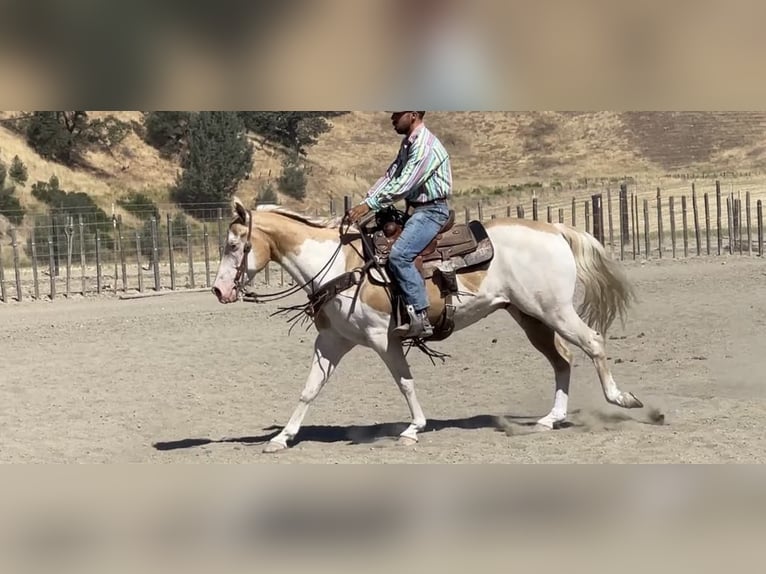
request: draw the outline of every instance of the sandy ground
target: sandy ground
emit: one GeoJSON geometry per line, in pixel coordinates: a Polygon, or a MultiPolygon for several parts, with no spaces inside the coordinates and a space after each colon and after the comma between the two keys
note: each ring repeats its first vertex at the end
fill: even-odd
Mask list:
{"type": "Polygon", "coordinates": [[[408,423],[406,403],[383,365],[370,350],[354,349],[310,410],[295,447],[276,456],[261,454],[261,445],[290,418],[308,371],[313,334],[297,327],[289,337],[284,319],[269,316],[277,304],[220,305],[209,293],[178,293],[147,299],[122,301],[112,297],[0,304],[0,462],[354,462],[766,462],[766,355],[763,340],[766,265],[758,258],[732,257],[625,264],[641,298],[624,330],[618,324],[609,335],[608,352],[618,385],[644,400],[645,409],[627,411],[605,404],[593,366],[578,349],[570,398],[570,426],[554,431],[532,433],[525,423],[545,414],[552,404],[552,370],[509,317],[499,313],[435,346],[453,356],[435,367],[417,351],[410,352],[419,397],[430,423],[416,447],[398,447],[393,439],[408,423]],[[653,408],[665,415],[664,424],[650,424],[653,408]]]}

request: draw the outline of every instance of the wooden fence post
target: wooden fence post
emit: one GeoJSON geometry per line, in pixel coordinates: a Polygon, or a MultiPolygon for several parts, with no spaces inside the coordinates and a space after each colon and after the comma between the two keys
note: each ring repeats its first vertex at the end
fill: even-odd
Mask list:
{"type": "Polygon", "coordinates": [[[608,232],[608,238],[610,249],[610,254],[614,254],[614,239],[613,226],[612,207],[611,192],[609,188],[607,188],[607,200],[608,232]]]}
{"type": "Polygon", "coordinates": [[[650,253],[651,251],[650,244],[649,205],[648,200],[644,199],[643,202],[644,229],[645,247],[645,256],[647,260],[650,259],[650,253]]]}
{"type": "Polygon", "coordinates": [[[631,223],[633,238],[632,242],[633,252],[633,261],[640,253],[640,247],[638,223],[638,216],[637,199],[634,194],[631,194],[630,202],[631,218],[631,223]]]}
{"type": "Polygon", "coordinates": [[[558,222],[563,224],[564,222],[564,210],[563,208],[559,208],[558,211],[558,222]]]}
{"type": "Polygon", "coordinates": [[[39,300],[40,296],[39,293],[38,270],[37,252],[35,234],[36,236],[35,229],[33,228],[30,235],[30,239],[32,256],[33,284],[35,300],[39,300]]]}
{"type": "Polygon", "coordinates": [[[756,204],[757,212],[757,223],[758,245],[758,252],[759,256],[763,257],[764,235],[763,225],[763,221],[762,200],[758,199],[756,204]]]}
{"type": "Polygon", "coordinates": [[[158,228],[156,219],[153,215],[151,218],[151,229],[152,251],[152,259],[154,274],[155,292],[160,290],[159,254],[158,237],[158,228]]]}
{"type": "Polygon", "coordinates": [[[748,255],[752,257],[752,238],[751,215],[751,200],[750,193],[748,190],[746,193],[746,231],[747,235],[748,255]]]}
{"type": "Polygon", "coordinates": [[[716,180],[716,196],[717,218],[717,254],[720,256],[722,253],[722,206],[720,186],[720,181],[716,180]]]}
{"type": "Polygon", "coordinates": [[[0,242],[0,299],[3,303],[7,302],[7,296],[5,284],[5,277],[4,268],[2,260],[2,245],[0,242]]]}
{"type": "Polygon", "coordinates": [[[97,289],[97,293],[101,295],[102,289],[102,274],[100,247],[100,229],[96,228],[96,269],[97,289]]]}
{"type": "Polygon", "coordinates": [[[674,197],[670,195],[669,200],[669,206],[670,228],[671,238],[672,256],[675,260],[676,256],[676,231],[675,220],[674,197]]]}
{"type": "Polygon", "coordinates": [[[190,288],[195,289],[195,283],[193,263],[193,250],[191,228],[191,224],[187,222],[186,233],[186,239],[188,258],[188,266],[189,280],[190,288]]]}
{"type": "Polygon", "coordinates": [[[85,251],[84,228],[84,224],[81,213],[78,216],[79,237],[80,259],[81,273],[82,291],[82,295],[85,296],[87,288],[86,281],[86,264],[85,251]]]}
{"type": "Polygon", "coordinates": [[[692,204],[694,224],[696,246],[696,250],[697,256],[701,256],[701,248],[700,231],[698,209],[696,191],[694,182],[692,184],[692,204]]]}
{"type": "Polygon", "coordinates": [[[21,285],[21,281],[19,263],[19,255],[17,237],[17,231],[15,227],[12,227],[10,231],[11,235],[15,277],[15,282],[17,297],[17,301],[21,302],[23,297],[21,285]]]}
{"type": "Polygon", "coordinates": [[[141,257],[141,234],[137,231],[135,232],[136,244],[136,256],[138,279],[138,288],[140,293],[144,293],[143,271],[141,257]]]}
{"type": "Polygon", "coordinates": [[[533,197],[532,202],[532,212],[533,210],[532,216],[534,221],[538,221],[538,199],[537,197],[533,197]]]}
{"type": "Polygon", "coordinates": [[[223,228],[223,221],[222,208],[218,208],[217,213],[218,238],[219,261],[222,256],[223,252],[225,238],[223,228]]]}
{"type": "Polygon", "coordinates": [[[572,198],[571,217],[571,225],[576,228],[576,198],[574,197],[572,198]]]}
{"type": "Polygon", "coordinates": [[[51,300],[55,300],[56,291],[55,278],[56,280],[55,269],[55,255],[53,241],[53,236],[49,234],[48,236],[50,276],[50,296],[51,300]]]}
{"type": "Polygon", "coordinates": [[[593,235],[602,245],[604,244],[603,223],[601,199],[602,199],[601,194],[593,194],[591,198],[593,214],[593,235]]]}
{"type": "Polygon", "coordinates": [[[688,221],[687,214],[688,214],[686,197],[684,194],[681,198],[682,204],[682,220],[683,234],[684,256],[686,259],[688,256],[688,221]]]}
{"type": "Polygon", "coordinates": [[[658,237],[658,255],[660,259],[663,257],[663,231],[664,229],[662,217],[662,208],[661,191],[659,187],[657,189],[656,201],[657,201],[658,237]]]}
{"type": "Polygon", "coordinates": [[[733,199],[731,195],[727,195],[727,222],[729,242],[729,255],[733,254],[734,250],[734,243],[733,239],[734,235],[733,224],[733,199]]]}
{"type": "Polygon", "coordinates": [[[203,223],[204,250],[204,254],[206,275],[206,287],[209,288],[211,287],[210,274],[209,245],[207,224],[203,223]]]}
{"type": "Polygon", "coordinates": [[[171,282],[171,290],[175,290],[176,286],[175,268],[174,261],[174,255],[173,234],[171,218],[170,213],[166,214],[167,228],[168,251],[169,259],[171,282]]]}
{"type": "Polygon", "coordinates": [[[710,221],[709,198],[708,193],[705,193],[704,196],[705,220],[706,246],[706,253],[709,257],[710,253],[710,221]]]}
{"type": "Polygon", "coordinates": [[[123,292],[127,292],[127,268],[125,251],[124,246],[124,240],[122,222],[122,217],[120,214],[117,219],[117,234],[119,243],[118,245],[122,276],[123,292]]]}

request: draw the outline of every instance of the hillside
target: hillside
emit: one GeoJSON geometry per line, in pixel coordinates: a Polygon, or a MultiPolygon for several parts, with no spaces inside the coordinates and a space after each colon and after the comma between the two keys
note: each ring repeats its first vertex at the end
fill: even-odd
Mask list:
{"type": "MultiPolygon", "coordinates": [[[[761,189],[761,173],[766,165],[766,113],[558,112],[469,112],[447,113],[430,112],[426,117],[427,124],[438,134],[451,152],[457,200],[487,196],[495,203],[523,201],[527,192],[507,189],[512,185],[543,183],[544,189],[534,188],[549,199],[562,192],[562,201],[570,198],[574,190],[597,187],[604,181],[630,176],[649,190],[679,182],[676,176],[692,174],[696,177],[730,171],[747,174],[752,189],[761,189]]],[[[7,166],[17,154],[29,168],[29,182],[25,188],[17,188],[15,194],[27,208],[43,212],[45,207],[30,196],[30,183],[57,175],[63,189],[85,191],[110,214],[115,200],[131,190],[142,191],[162,204],[163,210],[174,210],[168,199],[168,189],[180,169],[132,133],[111,153],[89,153],[86,168],[76,171],[41,159],[26,144],[23,138],[0,124],[0,158],[7,166]]],[[[399,141],[385,112],[354,112],[332,119],[333,128],[308,152],[309,178],[307,199],[301,204],[282,198],[287,205],[308,211],[325,210],[331,197],[339,199],[346,194],[359,198],[388,165],[396,151],[399,141]]],[[[280,173],[280,151],[254,138],[255,152],[253,172],[238,193],[250,202],[261,187],[280,173]]],[[[112,113],[125,121],[141,123],[141,111],[89,112],[93,118],[112,113]]],[[[14,112],[0,112],[0,118],[9,118],[14,112]]]]}

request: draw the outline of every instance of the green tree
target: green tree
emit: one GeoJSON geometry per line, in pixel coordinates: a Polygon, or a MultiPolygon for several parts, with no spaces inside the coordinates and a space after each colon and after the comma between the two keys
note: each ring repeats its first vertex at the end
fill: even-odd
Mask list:
{"type": "Polygon", "coordinates": [[[307,155],[306,148],[316,143],[320,135],[330,130],[331,126],[327,119],[347,112],[314,112],[239,112],[247,128],[253,132],[276,144],[282,145],[292,151],[301,155],[307,155]]]}
{"type": "Polygon", "coordinates": [[[304,200],[306,193],[306,186],[307,182],[304,170],[300,164],[299,158],[297,153],[291,153],[283,159],[283,169],[281,175],[277,180],[277,184],[280,190],[285,194],[297,200],[304,200]]]}
{"type": "Polygon", "coordinates": [[[216,111],[195,113],[190,120],[188,146],[182,162],[183,171],[178,177],[175,188],[171,192],[173,200],[180,204],[209,203],[222,203],[228,201],[241,181],[251,172],[253,164],[253,147],[247,138],[244,124],[236,112],[224,112],[216,111]]]}
{"type": "Polygon", "coordinates": [[[28,172],[26,167],[17,154],[15,155],[12,161],[11,167],[8,174],[13,182],[20,185],[24,186],[26,181],[28,180],[28,172]]]}
{"type": "Polygon", "coordinates": [[[165,157],[171,156],[181,151],[185,145],[191,113],[180,111],[168,111],[164,112],[149,112],[144,115],[144,126],[146,130],[145,141],[160,151],[161,155],[165,157]]]}

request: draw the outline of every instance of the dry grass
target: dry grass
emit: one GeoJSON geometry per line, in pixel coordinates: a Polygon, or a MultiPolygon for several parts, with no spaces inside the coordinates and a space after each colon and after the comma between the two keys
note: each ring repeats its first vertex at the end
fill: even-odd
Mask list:
{"type": "MultiPolygon", "coordinates": [[[[712,173],[726,170],[756,172],[759,178],[723,178],[725,190],[750,190],[755,198],[766,197],[766,179],[759,173],[766,164],[766,115],[757,113],[706,114],[593,112],[587,113],[540,112],[428,112],[427,123],[451,151],[456,194],[455,205],[460,209],[474,205],[481,197],[489,210],[504,211],[507,206],[527,205],[530,210],[533,188],[508,191],[507,186],[541,182],[545,187],[533,189],[543,205],[569,206],[573,195],[584,200],[594,191],[603,191],[610,177],[615,188],[618,179],[628,175],[636,180],[639,197],[654,197],[658,185],[665,196],[690,190],[690,182],[667,176],[679,172],[712,173]],[[561,192],[549,187],[556,182],[561,184],[561,192]]],[[[28,192],[31,182],[57,176],[63,189],[86,191],[109,213],[116,198],[130,190],[142,191],[160,203],[168,203],[168,189],[180,167],[165,159],[132,132],[111,154],[100,152],[87,154],[87,170],[73,170],[41,159],[27,146],[22,137],[0,125],[0,158],[7,164],[18,154],[29,168],[30,184],[15,193],[27,208],[45,210],[28,192]]],[[[299,203],[282,196],[285,205],[309,212],[326,210],[331,197],[340,202],[345,194],[358,201],[390,163],[400,142],[384,112],[354,112],[333,119],[333,128],[311,149],[307,160],[310,170],[306,201],[299,203]]],[[[262,187],[281,173],[281,151],[255,139],[254,170],[237,193],[250,204],[262,187]]],[[[112,113],[125,122],[141,122],[141,111],[90,112],[94,118],[112,113]]],[[[698,193],[713,186],[713,178],[697,179],[698,193]]],[[[13,112],[0,112],[0,117],[9,117],[13,112]]]]}

